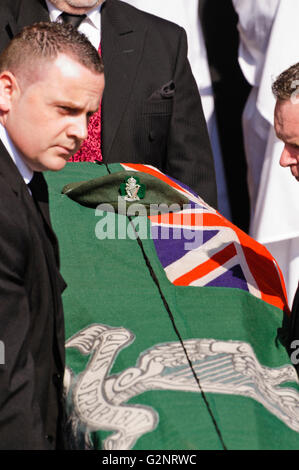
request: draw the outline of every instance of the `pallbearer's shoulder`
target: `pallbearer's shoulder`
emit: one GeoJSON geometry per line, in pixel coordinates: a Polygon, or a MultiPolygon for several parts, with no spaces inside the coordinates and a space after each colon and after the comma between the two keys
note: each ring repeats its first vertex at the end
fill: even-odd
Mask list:
{"type": "Polygon", "coordinates": [[[172,22],[147,12],[141,10],[121,0],[106,0],[108,8],[113,7],[114,9],[118,9],[120,15],[125,15],[130,22],[134,25],[139,27],[142,25],[146,27],[157,29],[162,31],[171,33],[175,34],[179,34],[183,29],[178,25],[172,22]]]}

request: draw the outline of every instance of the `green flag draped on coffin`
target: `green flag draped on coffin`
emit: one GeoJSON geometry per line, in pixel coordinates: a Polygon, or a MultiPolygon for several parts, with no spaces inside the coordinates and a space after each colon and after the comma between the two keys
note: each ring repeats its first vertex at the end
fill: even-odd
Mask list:
{"type": "Polygon", "coordinates": [[[299,395],[297,374],[277,336],[284,314],[289,315],[282,277],[278,266],[267,250],[225,219],[185,186],[147,165],[114,164],[107,167],[90,163],[69,163],[63,171],[46,175],[49,187],[52,222],[60,242],[62,273],[68,285],[63,297],[66,322],[66,387],[70,434],[74,448],[133,449],[297,449],[299,444],[299,395]]]}

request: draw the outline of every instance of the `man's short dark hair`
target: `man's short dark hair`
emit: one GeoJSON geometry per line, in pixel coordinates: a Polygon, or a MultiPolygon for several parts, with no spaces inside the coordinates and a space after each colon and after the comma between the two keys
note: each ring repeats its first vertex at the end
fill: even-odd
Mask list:
{"type": "Polygon", "coordinates": [[[275,81],[272,86],[272,91],[276,98],[281,100],[285,100],[290,99],[293,94],[298,90],[299,84],[299,63],[296,63],[284,71],[279,75],[275,81]]]}
{"type": "Polygon", "coordinates": [[[104,70],[102,61],[97,51],[86,37],[69,24],[63,24],[52,22],[41,22],[23,28],[21,32],[15,36],[0,56],[0,73],[6,70],[16,73],[21,70],[44,60],[54,60],[60,54],[66,54],[93,72],[101,74],[104,70]]]}

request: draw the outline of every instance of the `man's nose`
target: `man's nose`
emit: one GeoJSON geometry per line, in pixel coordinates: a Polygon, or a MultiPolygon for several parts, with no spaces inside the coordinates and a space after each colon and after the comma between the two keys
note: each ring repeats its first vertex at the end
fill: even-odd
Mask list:
{"type": "Polygon", "coordinates": [[[281,162],[279,162],[282,167],[287,167],[291,165],[296,164],[299,162],[299,151],[295,153],[294,151],[290,152],[290,151],[285,144],[282,154],[281,153],[280,161],[281,162]]]}
{"type": "Polygon", "coordinates": [[[88,125],[87,121],[86,116],[77,116],[70,124],[68,128],[68,135],[71,137],[75,137],[77,140],[82,141],[87,138],[88,132],[88,125]]]}

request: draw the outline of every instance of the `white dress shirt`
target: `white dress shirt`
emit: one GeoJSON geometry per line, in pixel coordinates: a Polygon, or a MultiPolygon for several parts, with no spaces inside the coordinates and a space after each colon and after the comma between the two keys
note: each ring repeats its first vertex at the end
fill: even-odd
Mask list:
{"type": "Polygon", "coordinates": [[[33,176],[33,172],[24,161],[20,152],[16,148],[9,136],[4,126],[0,123],[0,139],[5,147],[7,151],[16,165],[18,169],[26,184],[30,182],[33,176]]]}
{"type": "MultiPolygon", "coordinates": [[[[100,45],[101,37],[101,8],[104,2],[99,6],[98,6],[86,13],[86,17],[81,23],[78,28],[78,31],[84,34],[89,40],[94,47],[98,50],[100,45]]],[[[49,11],[50,20],[53,22],[59,21],[59,17],[63,11],[55,7],[49,0],[45,0],[49,11]]]]}

